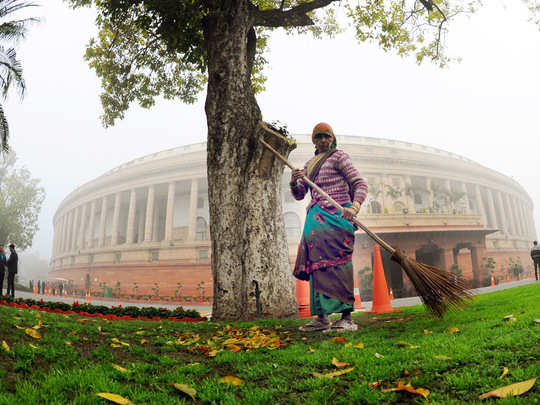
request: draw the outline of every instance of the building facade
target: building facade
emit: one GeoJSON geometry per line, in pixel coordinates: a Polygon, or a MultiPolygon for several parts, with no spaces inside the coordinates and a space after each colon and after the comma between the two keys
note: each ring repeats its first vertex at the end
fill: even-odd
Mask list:
{"type": "MultiPolygon", "coordinates": [[[[54,235],[50,279],[69,279],[76,287],[96,290],[106,286],[128,293],[157,293],[161,295],[212,296],[208,200],[206,172],[206,143],[201,143],[167,150],[133,160],[110,171],[71,192],[59,206],[54,217],[54,235]]],[[[387,139],[337,135],[338,146],[349,154],[369,185],[369,194],[359,213],[359,219],[392,245],[420,261],[460,273],[473,286],[481,286],[491,274],[503,280],[521,267],[526,276],[531,269],[529,250],[536,235],[533,219],[533,203],[524,188],[513,179],[458,155],[426,146],[387,139]]],[[[301,202],[294,201],[288,189],[290,174],[287,168],[283,180],[283,212],[289,244],[289,257],[293,264],[302,228],[309,195],[301,202]]],[[[368,284],[374,243],[360,230],[356,238],[354,262],[361,283],[368,284]]],[[[384,253],[383,260],[388,283],[398,297],[413,294],[410,284],[397,265],[384,253]]],[[[314,154],[310,135],[297,135],[298,148],[291,153],[290,160],[300,168],[314,154]]],[[[371,286],[363,285],[364,292],[371,286]]]]}

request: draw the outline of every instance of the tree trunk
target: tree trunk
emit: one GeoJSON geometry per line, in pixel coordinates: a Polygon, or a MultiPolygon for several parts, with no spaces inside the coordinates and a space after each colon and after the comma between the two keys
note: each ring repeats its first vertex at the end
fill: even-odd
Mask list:
{"type": "Polygon", "coordinates": [[[223,0],[218,2],[220,10],[215,10],[206,18],[204,35],[207,47],[209,81],[205,107],[208,127],[207,161],[210,211],[210,228],[212,247],[212,268],[214,280],[213,319],[242,320],[263,317],[283,318],[296,316],[297,310],[294,284],[288,257],[288,250],[282,216],[281,178],[284,166],[272,158],[257,139],[262,135],[287,156],[291,149],[286,140],[270,134],[260,126],[261,114],[253,93],[250,76],[255,37],[250,12],[251,4],[246,0],[223,0]]]}

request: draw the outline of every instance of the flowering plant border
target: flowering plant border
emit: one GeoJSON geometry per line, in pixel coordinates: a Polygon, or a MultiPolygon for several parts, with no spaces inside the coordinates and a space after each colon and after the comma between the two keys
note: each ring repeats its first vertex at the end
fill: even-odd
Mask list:
{"type": "Polygon", "coordinates": [[[76,300],[72,305],[61,302],[44,301],[43,299],[37,300],[17,298],[17,299],[7,296],[0,296],[0,305],[4,305],[17,308],[32,309],[51,313],[74,314],[90,317],[97,317],[109,320],[131,320],[154,321],[168,320],[179,322],[197,322],[206,321],[207,317],[201,317],[199,313],[195,310],[184,310],[181,306],[172,311],[165,308],[147,307],[140,308],[133,306],[122,307],[121,305],[111,307],[91,305],[86,303],[80,304],[76,300]]]}

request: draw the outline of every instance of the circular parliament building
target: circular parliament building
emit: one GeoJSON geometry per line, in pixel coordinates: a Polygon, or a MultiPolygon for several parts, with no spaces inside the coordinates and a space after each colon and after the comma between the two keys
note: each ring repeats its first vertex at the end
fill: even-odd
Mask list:
{"type": "MultiPolygon", "coordinates": [[[[62,201],[54,216],[54,235],[50,279],[66,279],[77,288],[98,291],[107,286],[127,295],[140,294],[210,299],[213,292],[206,169],[206,142],[159,152],[130,161],[77,188],[62,201]]],[[[536,235],[533,219],[533,203],[525,189],[515,180],[461,156],[431,147],[388,139],[354,136],[337,136],[338,147],[347,152],[369,185],[369,194],[357,217],[392,246],[400,248],[408,256],[421,262],[450,270],[463,277],[471,287],[488,285],[492,276],[499,282],[530,276],[532,266],[529,250],[536,235]]],[[[286,169],[283,178],[283,214],[289,245],[290,262],[293,266],[310,195],[300,202],[294,200],[289,190],[290,171],[286,169]]],[[[372,258],[374,242],[361,231],[357,231],[353,260],[363,299],[370,299],[372,258]]],[[[396,297],[415,295],[410,283],[397,264],[383,251],[383,262],[388,286],[396,297]]],[[[314,155],[310,135],[297,135],[297,146],[289,158],[299,168],[314,155]]]]}

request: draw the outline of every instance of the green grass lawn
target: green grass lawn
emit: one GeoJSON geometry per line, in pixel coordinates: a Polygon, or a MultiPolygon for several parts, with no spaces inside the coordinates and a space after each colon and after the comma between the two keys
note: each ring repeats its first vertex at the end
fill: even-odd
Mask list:
{"type": "Polygon", "coordinates": [[[197,324],[190,323],[127,321],[108,322],[101,319],[47,313],[0,306],[0,343],[5,340],[11,350],[0,349],[0,404],[104,404],[109,402],[94,395],[101,392],[116,393],[138,404],[161,404],[194,403],[192,399],[174,388],[171,383],[187,384],[197,390],[195,402],[222,404],[297,404],[416,403],[426,402],[423,397],[405,392],[382,392],[400,382],[429,390],[429,402],[433,404],[452,404],[475,403],[523,404],[540,403],[540,381],[528,392],[515,398],[478,400],[479,395],[496,388],[540,376],[540,325],[533,320],[540,317],[540,283],[479,296],[465,312],[448,314],[444,319],[436,319],[428,315],[422,307],[408,307],[397,313],[376,315],[360,314],[354,318],[361,328],[355,333],[310,334],[300,333],[296,328],[307,320],[245,322],[232,324],[209,322],[197,324]],[[318,377],[312,373],[328,373],[340,370],[331,363],[334,357],[354,370],[334,378],[318,377]],[[219,382],[223,376],[236,376],[244,382],[238,386],[219,382]],[[36,339],[25,333],[25,328],[37,326],[42,338],[36,339]],[[503,320],[509,314],[514,314],[515,321],[503,320]],[[500,380],[504,367],[508,367],[509,373],[500,380]],[[112,364],[126,368],[125,372],[115,369],[112,364]],[[451,328],[458,328],[459,332],[446,332],[451,328]]]}

